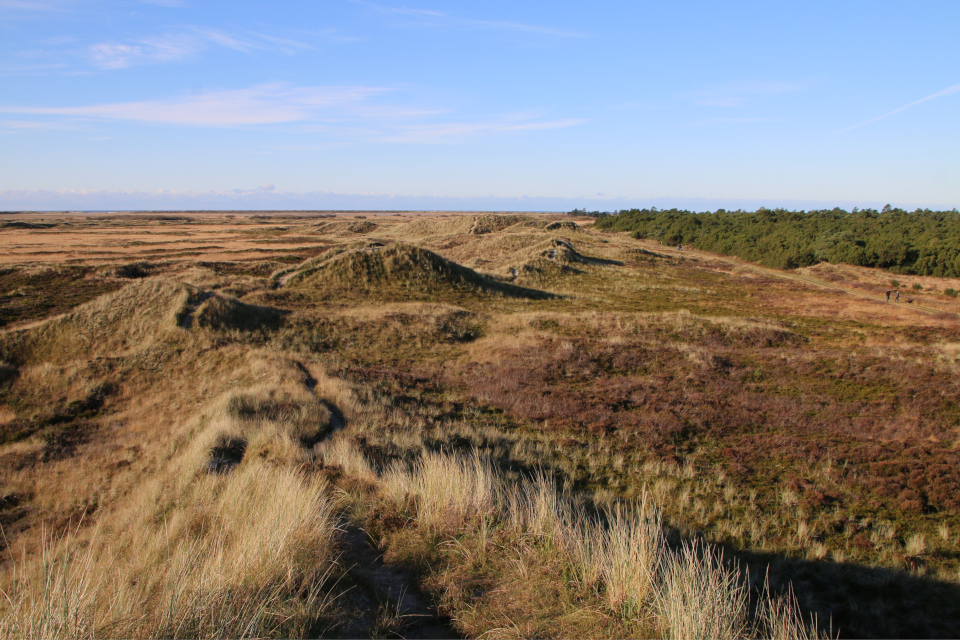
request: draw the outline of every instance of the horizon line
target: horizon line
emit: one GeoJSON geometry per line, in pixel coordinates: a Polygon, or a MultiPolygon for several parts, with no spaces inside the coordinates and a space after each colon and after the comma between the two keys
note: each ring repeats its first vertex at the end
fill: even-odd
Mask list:
{"type": "MultiPolygon", "coordinates": [[[[349,214],[363,213],[384,214],[415,213],[505,214],[570,214],[581,209],[565,210],[498,209],[414,209],[410,208],[386,209],[356,208],[358,209],[34,209],[0,210],[0,216],[27,214],[200,214],[208,213],[231,214],[349,214]]],[[[855,206],[849,210],[837,205],[831,208],[801,209],[788,209],[784,207],[774,207],[760,206],[755,209],[729,209],[722,207],[713,210],[707,209],[700,211],[675,206],[665,209],[654,206],[622,208],[611,211],[587,211],[584,207],[582,215],[588,216],[593,213],[603,213],[614,215],[618,212],[647,209],[660,211],[679,210],[695,213],[735,212],[752,213],[762,210],[774,211],[781,210],[796,213],[839,210],[849,213],[879,210],[871,206],[863,207],[855,206]]],[[[942,212],[958,212],[958,207],[939,209],[928,207],[916,207],[913,211],[900,207],[890,205],[892,209],[912,213],[919,211],[942,212]]]]}

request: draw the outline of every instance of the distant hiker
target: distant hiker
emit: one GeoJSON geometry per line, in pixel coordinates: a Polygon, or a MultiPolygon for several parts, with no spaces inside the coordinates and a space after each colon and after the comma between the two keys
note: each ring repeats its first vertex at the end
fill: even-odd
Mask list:
{"type": "Polygon", "coordinates": [[[898,304],[900,298],[900,294],[899,290],[897,291],[896,292],[895,300],[898,304]]]}
{"type": "Polygon", "coordinates": [[[886,302],[889,303],[891,295],[891,291],[887,289],[886,294],[886,302]]]}
{"type": "Polygon", "coordinates": [[[682,243],[680,244],[678,244],[678,251],[682,251],[682,243]]]}

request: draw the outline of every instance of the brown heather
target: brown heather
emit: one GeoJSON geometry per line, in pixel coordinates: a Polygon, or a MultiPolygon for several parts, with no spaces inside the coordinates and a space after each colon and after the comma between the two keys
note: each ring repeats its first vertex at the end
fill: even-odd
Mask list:
{"type": "Polygon", "coordinates": [[[687,637],[956,636],[960,631],[960,453],[960,327],[955,300],[936,293],[959,284],[924,277],[915,304],[885,305],[874,290],[890,275],[837,264],[781,273],[732,259],[601,233],[554,215],[370,214],[363,216],[48,216],[29,230],[6,225],[0,300],[0,513],[4,544],[0,567],[0,637],[687,637]]]}

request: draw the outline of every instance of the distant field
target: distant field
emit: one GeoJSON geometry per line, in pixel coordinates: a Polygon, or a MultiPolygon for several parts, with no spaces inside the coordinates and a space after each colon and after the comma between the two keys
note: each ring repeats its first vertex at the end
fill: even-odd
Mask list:
{"type": "Polygon", "coordinates": [[[943,292],[960,288],[960,280],[827,263],[783,272],[734,258],[594,229],[590,220],[563,215],[369,212],[307,215],[209,214],[24,214],[0,216],[0,517],[6,548],[0,568],[0,636],[318,635],[341,637],[549,637],[730,636],[956,637],[960,630],[960,301],[943,292]],[[900,302],[885,302],[887,290],[901,291],[900,302]]]}

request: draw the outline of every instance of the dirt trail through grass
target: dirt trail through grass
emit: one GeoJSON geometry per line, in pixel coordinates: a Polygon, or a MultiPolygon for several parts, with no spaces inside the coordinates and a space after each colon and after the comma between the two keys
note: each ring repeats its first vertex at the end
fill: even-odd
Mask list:
{"type": "MultiPolygon", "coordinates": [[[[457,638],[461,636],[453,627],[439,617],[436,610],[422,594],[415,578],[410,572],[385,564],[380,551],[372,544],[366,530],[355,524],[346,522],[342,539],[342,554],[339,560],[356,587],[344,594],[354,615],[342,630],[345,637],[457,638]]],[[[330,409],[330,431],[322,440],[327,440],[347,426],[341,410],[323,399],[324,404],[330,409]]],[[[319,382],[302,362],[294,362],[295,366],[305,375],[305,385],[313,392],[319,382]]]]}
{"type": "Polygon", "coordinates": [[[359,615],[344,629],[345,637],[459,638],[460,634],[439,616],[420,591],[414,577],[405,570],[385,564],[382,559],[382,555],[370,542],[366,532],[354,525],[347,525],[343,540],[344,550],[340,560],[347,568],[350,576],[358,586],[347,594],[359,615]]]}
{"type": "MultiPolygon", "coordinates": [[[[874,295],[852,288],[842,286],[810,277],[761,266],[734,258],[701,250],[691,249],[678,250],[665,247],[657,247],[664,253],[681,257],[695,257],[722,262],[739,267],[749,269],[755,272],[783,279],[792,280],[842,292],[883,304],[887,303],[883,297],[874,295]]],[[[957,314],[948,311],[915,303],[909,303],[900,306],[907,309],[911,309],[926,313],[938,314],[947,313],[960,318],[957,314]]]]}

